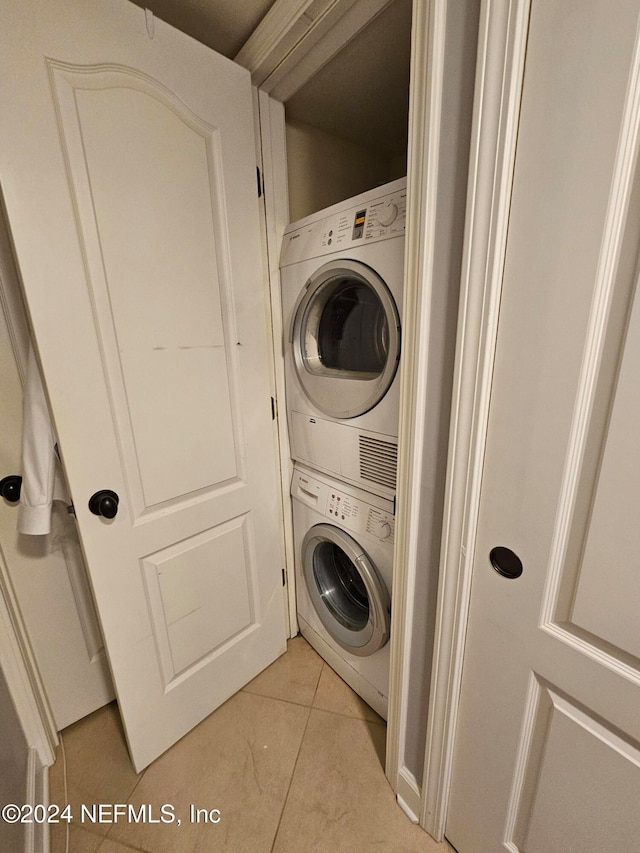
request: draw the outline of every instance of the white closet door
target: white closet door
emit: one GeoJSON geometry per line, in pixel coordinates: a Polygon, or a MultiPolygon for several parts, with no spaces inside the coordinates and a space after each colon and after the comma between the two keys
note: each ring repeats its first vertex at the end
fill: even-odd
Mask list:
{"type": "Polygon", "coordinates": [[[640,6],[636,0],[532,0],[490,414],[447,835],[459,853],[497,853],[504,850],[531,853],[636,853],[640,834],[640,638],[638,614],[640,599],[638,494],[640,490],[640,394],[640,298],[637,287],[640,234],[640,175],[638,164],[640,121],[640,6]],[[507,559],[496,547],[509,549],[521,561],[507,559]]]}
{"type": "Polygon", "coordinates": [[[285,650],[285,622],[273,424],[271,415],[265,289],[261,262],[251,90],[249,73],[123,0],[7,0],[2,7],[0,74],[13,85],[2,87],[1,178],[7,211],[124,724],[136,769],[140,770],[285,650]],[[90,512],[89,499],[103,489],[119,495],[117,514],[112,520],[90,512]]]}

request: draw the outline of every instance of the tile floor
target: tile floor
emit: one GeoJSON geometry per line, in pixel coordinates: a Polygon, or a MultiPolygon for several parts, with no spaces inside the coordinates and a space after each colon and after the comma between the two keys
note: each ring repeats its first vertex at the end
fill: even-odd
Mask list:
{"type": "MultiPolygon", "coordinates": [[[[80,803],[131,803],[136,809],[149,803],[157,820],[162,804],[172,805],[181,823],[71,823],[69,830],[69,853],[194,853],[198,852],[261,853],[446,853],[453,848],[435,842],[401,812],[384,775],[385,724],[322,660],[301,636],[289,641],[287,653],[138,776],[129,761],[115,704],[106,706],[62,732],[67,769],[67,793],[65,797],[61,746],[49,776],[51,803],[70,803],[74,815],[80,814],[80,803]],[[218,823],[190,822],[190,805],[198,809],[220,810],[218,823]]],[[[52,825],[51,853],[66,853],[66,824],[52,825]]]]}

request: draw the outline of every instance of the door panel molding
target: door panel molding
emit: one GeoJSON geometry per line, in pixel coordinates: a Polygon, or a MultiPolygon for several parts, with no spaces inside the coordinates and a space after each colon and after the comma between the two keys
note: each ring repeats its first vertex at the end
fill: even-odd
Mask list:
{"type": "MultiPolygon", "coordinates": [[[[177,510],[196,495],[207,497],[247,479],[242,452],[232,446],[231,433],[241,434],[237,347],[230,344],[238,339],[231,295],[226,212],[216,195],[223,194],[221,136],[157,80],[135,69],[114,65],[77,66],[48,60],[49,72],[56,98],[59,125],[70,183],[74,188],[74,208],[82,243],[96,331],[100,341],[112,410],[124,438],[120,448],[127,470],[138,473],[129,483],[131,512],[137,522],[171,509],[177,510]],[[203,223],[209,217],[210,245],[206,258],[185,248],[181,256],[185,269],[166,270],[158,285],[166,293],[182,274],[196,276],[205,265],[214,285],[209,303],[201,297],[200,313],[203,318],[222,305],[223,326],[212,334],[203,325],[201,347],[181,347],[180,327],[198,308],[180,310],[185,300],[169,296],[159,302],[160,321],[171,311],[177,327],[170,335],[165,323],[158,323],[158,332],[152,332],[153,310],[145,310],[140,318],[140,335],[120,339],[123,324],[118,321],[142,308],[126,296],[140,260],[135,253],[136,237],[129,248],[132,270],[125,275],[122,265],[113,270],[110,246],[104,235],[105,222],[112,225],[114,218],[124,221],[128,213],[125,207],[117,216],[101,201],[100,184],[116,181],[114,164],[104,163],[104,154],[95,143],[102,137],[99,127],[92,129],[94,113],[86,97],[103,91],[109,100],[98,115],[110,106],[116,116],[121,99],[130,97],[131,90],[152,99],[150,103],[140,102],[139,107],[152,109],[156,101],[168,110],[167,116],[158,110],[157,122],[166,123],[167,160],[172,150],[202,145],[198,161],[200,176],[190,175],[194,197],[199,184],[203,189],[200,201],[203,223]],[[161,470],[145,452],[151,435],[157,443],[159,430],[169,431],[195,401],[187,378],[204,373],[227,378],[204,399],[198,398],[203,416],[191,424],[191,441],[201,448],[217,428],[217,446],[222,444],[222,427],[224,423],[225,452],[215,454],[222,464],[213,465],[213,456],[190,475],[181,456],[169,440],[165,441],[164,464],[161,470]],[[151,378],[161,372],[165,380],[155,390],[151,378]],[[232,403],[231,410],[221,408],[219,402],[230,395],[232,403]],[[155,404],[148,414],[149,396],[155,391],[155,404]],[[227,369],[216,369],[223,359],[227,369]],[[145,399],[141,410],[138,400],[142,395],[145,399]]],[[[166,228],[166,246],[171,244],[171,223],[168,217],[159,227],[166,228]]],[[[168,200],[175,187],[174,175],[166,175],[168,200]]],[[[135,234],[135,214],[131,213],[131,234],[135,234]]],[[[124,132],[136,131],[132,120],[124,132]]],[[[158,173],[156,181],[166,179],[158,173]]]]}
{"type": "Polygon", "coordinates": [[[567,462],[563,477],[549,561],[549,576],[541,608],[541,627],[549,633],[639,684],[638,658],[615,648],[605,637],[598,638],[577,624],[573,619],[589,530],[593,520],[594,507],[590,499],[602,474],[603,448],[612,425],[611,419],[617,391],[609,392],[620,372],[625,349],[620,332],[633,316],[631,308],[634,298],[638,312],[638,259],[636,242],[640,217],[637,212],[640,199],[640,174],[638,168],[638,156],[640,148],[640,32],[636,39],[601,246],[572,425],[567,448],[567,462]],[[603,399],[601,387],[606,389],[610,399],[603,399]]]}
{"type": "MultiPolygon", "coordinates": [[[[571,765],[577,781],[589,773],[578,764],[583,761],[588,765],[591,760],[604,776],[613,764],[625,764],[630,771],[629,788],[617,804],[619,823],[624,823],[625,815],[632,811],[637,797],[637,777],[631,768],[640,766],[640,751],[637,743],[620,736],[615,726],[594,714],[569,695],[544,679],[531,674],[524,714],[522,732],[517,751],[514,776],[504,830],[504,847],[512,853],[520,853],[529,849],[549,849],[549,840],[544,838],[547,827],[567,806],[563,802],[554,809],[550,803],[550,780],[556,781],[558,768],[554,753],[560,744],[576,760],[571,765]]],[[[573,819],[578,825],[585,817],[584,813],[598,808],[589,800],[593,793],[587,792],[582,808],[583,814],[574,814],[573,819]]],[[[629,838],[628,828],[620,833],[629,838]]],[[[568,775],[563,781],[571,788],[568,775]]],[[[576,800],[580,799],[582,793],[576,793],[576,800]]]]}
{"type": "Polygon", "coordinates": [[[533,673],[530,678],[523,716],[522,730],[514,765],[514,777],[507,812],[504,835],[506,848],[514,853],[519,853],[521,847],[513,841],[519,831],[518,818],[522,811],[522,804],[525,798],[531,799],[535,793],[535,782],[539,769],[539,762],[535,762],[534,745],[544,739],[552,706],[538,679],[533,673]]]}
{"type": "Polygon", "coordinates": [[[146,591],[150,621],[156,644],[158,662],[163,676],[165,693],[177,686],[198,669],[208,664],[242,636],[256,630],[262,615],[257,591],[254,539],[251,514],[247,513],[140,559],[140,566],[146,591]],[[179,587],[183,595],[178,599],[174,591],[179,587]],[[236,577],[244,572],[244,584],[236,577]],[[215,576],[215,588],[211,584],[211,574],[215,576]]]}

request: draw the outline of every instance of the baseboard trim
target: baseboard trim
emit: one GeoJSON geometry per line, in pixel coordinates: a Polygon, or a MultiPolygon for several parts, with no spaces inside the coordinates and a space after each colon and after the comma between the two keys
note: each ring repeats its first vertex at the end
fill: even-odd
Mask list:
{"type": "MultiPolygon", "coordinates": [[[[27,775],[25,789],[25,803],[34,808],[38,805],[49,807],[48,767],[42,765],[39,758],[37,749],[29,747],[27,759],[27,775]]],[[[49,825],[45,822],[39,823],[35,821],[25,825],[24,848],[25,853],[49,853],[50,849],[49,840],[49,825]]]]}
{"type": "Polygon", "coordinates": [[[418,823],[421,810],[422,801],[421,790],[414,776],[405,766],[400,768],[397,779],[397,801],[399,806],[413,823],[418,823]]]}

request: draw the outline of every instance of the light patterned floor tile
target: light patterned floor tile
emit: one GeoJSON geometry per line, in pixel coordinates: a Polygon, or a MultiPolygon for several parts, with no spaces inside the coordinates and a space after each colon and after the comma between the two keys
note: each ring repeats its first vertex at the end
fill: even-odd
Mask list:
{"type": "Polygon", "coordinates": [[[393,793],[384,775],[381,763],[384,749],[385,727],[379,724],[313,709],[311,713],[274,848],[272,853],[341,853],[347,851],[353,853],[446,853],[446,846],[437,844],[419,827],[411,823],[398,806],[393,793]]]}
{"type": "Polygon", "coordinates": [[[312,704],[324,662],[302,636],[298,636],[288,641],[287,652],[253,680],[244,688],[247,692],[284,700],[308,706],[312,704]]]}
{"type": "Polygon", "coordinates": [[[114,825],[108,838],[151,853],[191,853],[195,851],[228,851],[232,853],[269,853],[271,848],[310,711],[302,706],[240,691],[232,698],[148,768],[131,801],[136,808],[143,804],[151,804],[157,816],[161,804],[171,804],[182,825],[144,824],[131,823],[114,825]],[[221,811],[219,824],[190,823],[190,804],[201,809],[221,811]]]}
{"type": "MultiPolygon", "coordinates": [[[[139,853],[135,849],[121,844],[118,842],[114,841],[107,837],[98,849],[97,853],[139,853]]],[[[69,853],[77,853],[73,849],[69,853]]],[[[77,852],[81,853],[81,851],[77,852]]]]}
{"type": "MultiPolygon", "coordinates": [[[[101,844],[104,839],[102,835],[97,835],[86,831],[71,824],[69,827],[69,853],[96,853],[101,844]]],[[[65,853],[66,849],[66,826],[51,825],[50,849],[51,853],[65,853]]]]}
{"type": "MultiPolygon", "coordinates": [[[[115,703],[100,710],[63,732],[68,771],[69,803],[77,816],[80,803],[131,803],[136,810],[146,803],[157,820],[162,804],[171,804],[182,825],[120,823],[70,827],[70,853],[195,853],[217,851],[232,853],[270,853],[277,831],[273,853],[330,853],[376,851],[383,853],[448,853],[449,845],[438,845],[403,815],[383,774],[385,723],[327,666],[301,636],[289,641],[288,652],[139,776],[132,770],[115,703]],[[190,804],[200,809],[220,809],[219,824],[190,824],[190,804]]],[[[51,801],[63,805],[62,761],[59,747],[57,764],[50,771],[51,801]]],[[[52,827],[52,853],[65,853],[64,824],[52,827]]]]}
{"type": "MultiPolygon", "coordinates": [[[[100,803],[126,803],[141,777],[133,769],[127,749],[116,703],[111,703],[64,730],[62,734],[67,767],[68,795],[65,802],[63,782],[63,765],[62,748],[58,745],[56,762],[50,770],[50,801],[63,807],[68,802],[71,807],[75,825],[80,824],[81,804],[89,806],[100,803]]],[[[90,829],[94,834],[105,835],[110,828],[110,824],[93,824],[90,829]]],[[[64,825],[53,826],[52,839],[57,843],[64,825]]]]}
{"type": "Polygon", "coordinates": [[[363,700],[333,671],[329,665],[324,664],[313,703],[313,707],[341,714],[384,724],[384,720],[363,700]]]}

